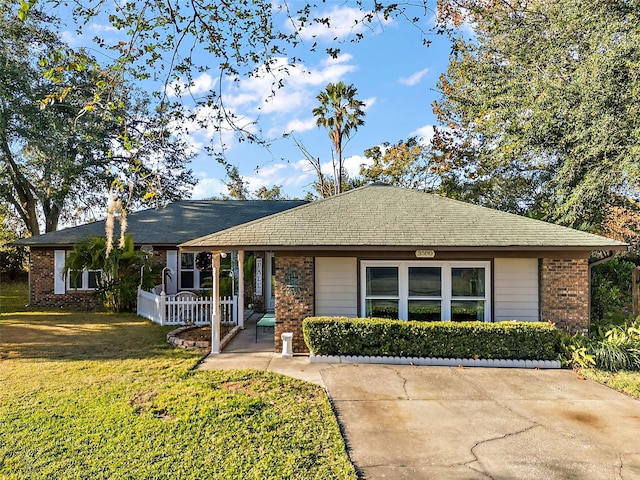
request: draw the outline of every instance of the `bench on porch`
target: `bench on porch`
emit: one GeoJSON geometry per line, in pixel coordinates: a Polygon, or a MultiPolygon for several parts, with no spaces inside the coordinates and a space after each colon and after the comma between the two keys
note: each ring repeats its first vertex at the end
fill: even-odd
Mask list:
{"type": "Polygon", "coordinates": [[[256,323],[256,336],[255,341],[257,344],[258,336],[258,331],[259,327],[268,328],[275,328],[275,313],[265,313],[256,323]]]}

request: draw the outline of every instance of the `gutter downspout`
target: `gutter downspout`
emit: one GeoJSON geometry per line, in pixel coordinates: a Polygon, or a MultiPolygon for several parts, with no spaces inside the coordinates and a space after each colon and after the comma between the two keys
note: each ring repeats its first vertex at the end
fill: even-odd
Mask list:
{"type": "Polygon", "coordinates": [[[593,267],[598,265],[612,260],[615,256],[615,252],[612,250],[610,250],[608,255],[603,258],[589,264],[588,267],[589,288],[588,293],[588,331],[590,330],[591,318],[591,299],[592,269],[593,267]]]}

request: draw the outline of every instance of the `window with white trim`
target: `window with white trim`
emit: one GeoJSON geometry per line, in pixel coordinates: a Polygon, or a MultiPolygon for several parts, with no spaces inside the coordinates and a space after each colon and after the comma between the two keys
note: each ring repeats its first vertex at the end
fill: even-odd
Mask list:
{"type": "Polygon", "coordinates": [[[75,290],[93,290],[97,289],[101,274],[101,270],[69,270],[67,273],[67,288],[75,290]]]}
{"type": "Polygon", "coordinates": [[[211,288],[213,275],[211,266],[206,266],[209,268],[201,269],[196,268],[196,253],[187,252],[185,253],[180,253],[179,290],[189,290],[211,288]]]}
{"type": "Polygon", "coordinates": [[[376,317],[423,321],[466,321],[471,320],[490,321],[490,262],[466,261],[435,262],[431,261],[362,261],[361,265],[362,293],[362,315],[368,317],[376,317]]]}

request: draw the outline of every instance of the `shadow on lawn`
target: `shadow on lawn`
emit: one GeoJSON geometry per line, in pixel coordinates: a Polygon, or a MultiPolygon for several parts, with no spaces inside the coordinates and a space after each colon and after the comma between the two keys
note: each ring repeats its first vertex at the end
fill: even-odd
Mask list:
{"type": "Polygon", "coordinates": [[[57,360],[138,359],[169,355],[175,350],[166,343],[166,334],[172,328],[157,325],[130,314],[121,315],[87,312],[63,312],[59,311],[43,312],[26,312],[7,313],[0,315],[0,359],[9,359],[13,358],[57,360]]]}

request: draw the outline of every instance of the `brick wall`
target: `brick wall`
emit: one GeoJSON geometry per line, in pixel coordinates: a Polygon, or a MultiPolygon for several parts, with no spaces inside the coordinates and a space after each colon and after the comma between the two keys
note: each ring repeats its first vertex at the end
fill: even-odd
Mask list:
{"type": "MultiPolygon", "coordinates": [[[[54,264],[54,250],[48,249],[31,248],[30,255],[30,306],[55,307],[90,310],[102,307],[102,303],[91,291],[67,290],[65,294],[54,294],[55,277],[54,264]]],[[[151,263],[163,266],[166,264],[166,255],[167,249],[158,249],[153,252],[151,263]]],[[[159,273],[155,279],[156,283],[161,284],[161,277],[159,273]]]]}
{"type": "Polygon", "coordinates": [[[276,257],[275,263],[276,267],[276,302],[275,315],[276,319],[275,332],[275,351],[279,353],[282,349],[281,333],[288,332],[293,332],[293,353],[309,353],[303,338],[302,327],[302,322],[306,317],[313,316],[314,312],[314,257],[276,257]],[[294,285],[293,289],[290,285],[294,285]]]}
{"type": "Polygon", "coordinates": [[[560,328],[570,333],[587,333],[589,324],[589,278],[588,259],[557,259],[543,258],[541,262],[540,283],[540,298],[541,320],[553,322],[560,328]]]}
{"type": "Polygon", "coordinates": [[[101,303],[91,292],[70,290],[65,294],[54,294],[55,275],[54,262],[54,250],[50,249],[43,249],[31,248],[30,255],[30,305],[34,306],[49,307],[78,308],[76,309],[92,309],[101,307],[101,303]]]}

